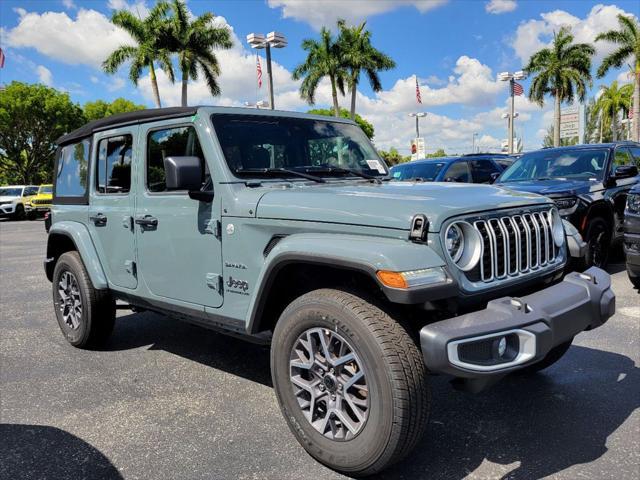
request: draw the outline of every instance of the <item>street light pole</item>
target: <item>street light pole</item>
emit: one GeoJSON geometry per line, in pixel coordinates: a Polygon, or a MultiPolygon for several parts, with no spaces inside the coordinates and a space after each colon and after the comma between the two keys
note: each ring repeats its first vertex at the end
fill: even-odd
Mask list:
{"type": "Polygon", "coordinates": [[[252,33],[246,36],[247,41],[252,48],[259,49],[266,49],[267,79],[269,94],[269,105],[272,110],[275,108],[274,103],[273,77],[272,72],[271,51],[271,47],[276,48],[283,48],[287,46],[287,41],[283,34],[273,31],[266,35],[262,34],[252,33]]]}
{"type": "Polygon", "coordinates": [[[409,113],[410,118],[411,117],[415,117],[416,125],[416,138],[420,138],[419,125],[419,119],[428,115],[424,112],[416,112],[414,113],[409,113]]]}

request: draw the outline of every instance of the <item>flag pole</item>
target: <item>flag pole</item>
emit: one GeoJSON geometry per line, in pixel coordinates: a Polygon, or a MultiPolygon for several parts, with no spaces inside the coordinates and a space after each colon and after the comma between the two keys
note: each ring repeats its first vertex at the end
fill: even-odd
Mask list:
{"type": "Polygon", "coordinates": [[[515,100],[514,91],[514,83],[515,81],[513,77],[510,80],[510,106],[509,127],[509,131],[508,148],[509,154],[513,154],[514,152],[513,138],[514,132],[514,115],[515,111],[514,98],[515,100]]]}

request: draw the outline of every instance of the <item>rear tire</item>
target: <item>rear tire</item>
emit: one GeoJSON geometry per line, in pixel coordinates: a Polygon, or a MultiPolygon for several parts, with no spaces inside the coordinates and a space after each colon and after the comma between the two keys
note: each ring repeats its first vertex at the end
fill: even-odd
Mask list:
{"type": "Polygon", "coordinates": [[[585,235],[584,239],[587,244],[587,251],[585,257],[585,264],[586,268],[593,266],[601,268],[605,268],[608,262],[611,237],[611,233],[609,228],[609,224],[601,217],[593,217],[588,223],[585,231],[585,235]]]}
{"type": "Polygon", "coordinates": [[[640,290],[640,276],[636,273],[632,272],[631,268],[627,264],[627,271],[629,279],[632,284],[636,289],[640,290]]]}
{"type": "Polygon", "coordinates": [[[554,364],[562,358],[572,345],[573,337],[570,340],[551,349],[542,360],[517,371],[518,374],[527,375],[534,374],[549,367],[554,364]]]}
{"type": "Polygon", "coordinates": [[[282,314],[275,328],[271,349],[271,366],[273,383],[282,412],[296,438],[309,454],[328,467],[349,475],[371,475],[398,461],[414,448],[424,432],[428,419],[430,396],[422,356],[419,349],[404,328],[381,309],[353,294],[338,290],[322,289],[305,294],[293,301],[282,314]],[[352,355],[351,360],[339,366],[324,360],[328,355],[334,361],[352,355]],[[349,387],[349,380],[359,375],[359,380],[349,387]],[[359,416],[353,408],[355,401],[359,407],[359,416]],[[301,380],[307,388],[300,386],[301,380]]]}
{"type": "Polygon", "coordinates": [[[54,308],[58,323],[65,338],[70,344],[79,348],[93,348],[101,345],[107,340],[111,333],[115,322],[115,302],[112,297],[109,290],[99,290],[95,289],[77,251],[70,251],[61,255],[57,262],[54,270],[52,283],[54,308]]]}

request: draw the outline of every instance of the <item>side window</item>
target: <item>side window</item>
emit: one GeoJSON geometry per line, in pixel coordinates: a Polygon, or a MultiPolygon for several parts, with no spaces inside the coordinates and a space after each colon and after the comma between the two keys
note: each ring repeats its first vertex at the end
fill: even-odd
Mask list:
{"type": "Polygon", "coordinates": [[[471,179],[468,165],[466,161],[459,161],[452,164],[447,171],[444,178],[444,181],[462,182],[466,183],[471,181],[471,179]]]}
{"type": "Polygon", "coordinates": [[[23,196],[28,197],[26,196],[31,196],[36,195],[38,191],[38,187],[26,187],[23,192],[23,196]]]}
{"type": "Polygon", "coordinates": [[[632,146],[629,149],[634,158],[636,166],[637,165],[640,169],[640,147],[632,146]]]}
{"type": "Polygon", "coordinates": [[[615,168],[625,165],[633,165],[634,163],[632,159],[630,154],[626,148],[616,148],[613,161],[612,167],[609,171],[613,172],[615,168]]]}
{"type": "Polygon", "coordinates": [[[147,187],[150,192],[162,192],[166,191],[166,175],[164,167],[164,158],[172,156],[195,156],[201,158],[205,166],[204,176],[208,174],[206,170],[206,164],[194,126],[183,126],[153,131],[149,133],[147,140],[146,175],[146,183],[147,187]]]}
{"type": "Polygon", "coordinates": [[[77,143],[67,145],[61,148],[59,152],[58,164],[56,178],[56,197],[85,197],[87,190],[87,178],[90,147],[90,139],[85,139],[77,143]]]}
{"type": "Polygon", "coordinates": [[[472,160],[470,162],[473,178],[474,183],[491,183],[491,174],[500,172],[499,167],[490,160],[472,160]]]}
{"type": "Polygon", "coordinates": [[[121,136],[101,139],[98,144],[98,156],[96,164],[97,171],[96,178],[96,191],[99,193],[128,193],[130,189],[131,179],[132,135],[123,135],[121,136]]]}

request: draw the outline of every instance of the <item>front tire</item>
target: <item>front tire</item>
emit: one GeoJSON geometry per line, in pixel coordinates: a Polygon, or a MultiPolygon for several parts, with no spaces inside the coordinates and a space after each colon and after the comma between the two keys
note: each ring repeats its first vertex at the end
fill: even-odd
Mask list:
{"type": "Polygon", "coordinates": [[[15,209],[13,217],[14,220],[23,220],[25,217],[25,210],[23,205],[22,204],[18,204],[15,209]]]}
{"type": "Polygon", "coordinates": [[[61,255],[55,266],[52,283],[54,308],[59,326],[65,338],[70,344],[79,348],[90,348],[102,345],[109,337],[113,328],[115,320],[115,302],[108,290],[98,290],[94,288],[79,255],[75,250],[61,255]]]}
{"type": "Polygon", "coordinates": [[[602,217],[595,217],[589,221],[586,228],[584,241],[587,243],[587,252],[585,258],[585,263],[587,268],[594,266],[601,268],[605,268],[608,262],[611,239],[608,223],[602,217]]]}
{"type": "Polygon", "coordinates": [[[428,419],[430,395],[421,353],[405,329],[381,309],[353,294],[337,290],[323,289],[305,294],[292,302],[281,315],[274,332],[271,350],[271,366],[273,383],[282,412],[296,438],[311,456],[332,469],[351,475],[368,475],[373,474],[398,461],[413,449],[423,434],[428,419]]]}

